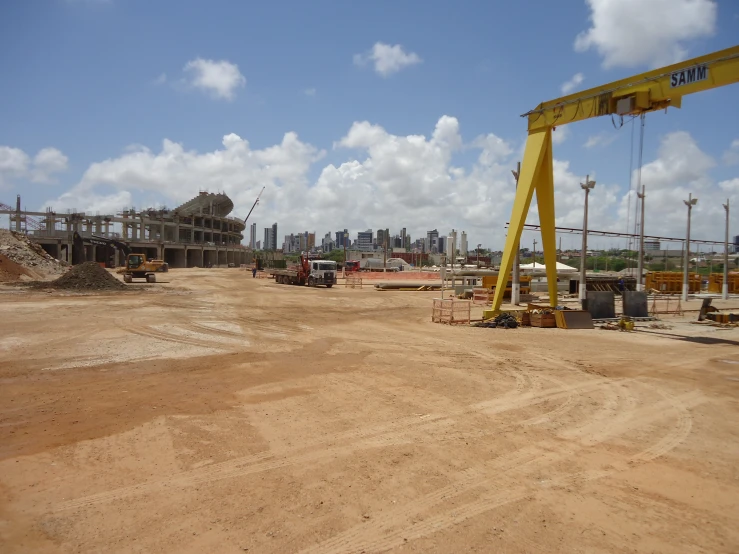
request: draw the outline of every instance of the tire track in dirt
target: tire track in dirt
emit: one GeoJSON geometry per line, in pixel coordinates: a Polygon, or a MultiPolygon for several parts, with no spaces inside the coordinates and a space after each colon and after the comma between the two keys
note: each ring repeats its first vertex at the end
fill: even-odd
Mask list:
{"type": "MultiPolygon", "coordinates": [[[[419,433],[438,431],[438,428],[455,425],[454,417],[479,412],[492,415],[536,405],[548,399],[565,398],[573,391],[596,390],[613,386],[613,381],[598,379],[588,384],[578,385],[565,390],[553,389],[522,394],[506,395],[447,413],[430,414],[422,419],[414,416],[406,417],[391,423],[339,433],[330,438],[323,438],[310,445],[281,452],[271,452],[226,461],[183,473],[164,480],[143,483],[91,495],[59,504],[55,511],[60,511],[114,501],[122,498],[159,491],[169,486],[183,487],[252,474],[293,465],[324,462],[340,455],[349,455],[362,448],[372,448],[417,442],[419,433]]],[[[519,422],[511,422],[505,426],[516,426],[519,422]]]]}
{"type": "MultiPolygon", "coordinates": [[[[301,551],[302,554],[317,552],[325,554],[340,554],[358,552],[381,552],[404,544],[409,540],[423,537],[499,507],[536,494],[537,490],[524,485],[510,487],[510,481],[514,479],[523,480],[530,463],[512,465],[506,475],[504,468],[497,469],[505,474],[490,478],[466,479],[452,487],[445,487],[409,504],[394,509],[367,523],[357,525],[325,541],[301,551]],[[482,487],[491,492],[483,493],[475,500],[462,505],[449,507],[441,513],[424,518],[420,523],[413,524],[425,512],[442,503],[482,487]]],[[[657,421],[666,416],[665,409],[673,408],[677,412],[677,421],[670,432],[654,444],[629,457],[625,462],[614,464],[612,468],[593,472],[587,470],[570,475],[563,475],[549,481],[546,488],[571,485],[582,479],[589,481],[601,478],[650,461],[670,451],[687,438],[693,421],[686,404],[697,405],[704,399],[699,392],[693,391],[680,398],[672,397],[662,393],[663,401],[645,408],[634,410],[629,420],[640,426],[657,421]]],[[[581,442],[554,453],[547,453],[536,459],[547,458],[548,466],[576,455],[584,446],[581,442]]],[[[620,426],[612,426],[585,442],[591,445],[598,444],[629,431],[630,427],[623,422],[620,426]]],[[[496,471],[495,467],[484,466],[482,472],[496,471]]],[[[527,453],[536,447],[527,447],[521,450],[527,453]]],[[[514,455],[513,460],[519,459],[514,455]]]]}

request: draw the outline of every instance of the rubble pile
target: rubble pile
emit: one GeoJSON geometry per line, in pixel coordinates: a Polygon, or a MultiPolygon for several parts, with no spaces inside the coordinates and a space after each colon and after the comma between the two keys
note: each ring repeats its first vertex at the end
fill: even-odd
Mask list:
{"type": "MultiPolygon", "coordinates": [[[[0,254],[21,267],[27,277],[38,279],[49,279],[64,273],[67,269],[66,265],[46,253],[41,246],[34,243],[23,234],[11,231],[0,229],[0,254]]],[[[20,274],[17,278],[21,278],[20,274]]]]}
{"type": "Polygon", "coordinates": [[[72,267],[69,271],[57,279],[49,283],[43,283],[43,286],[52,288],[81,291],[100,290],[121,290],[127,288],[124,284],[95,262],[87,262],[72,267]]]}

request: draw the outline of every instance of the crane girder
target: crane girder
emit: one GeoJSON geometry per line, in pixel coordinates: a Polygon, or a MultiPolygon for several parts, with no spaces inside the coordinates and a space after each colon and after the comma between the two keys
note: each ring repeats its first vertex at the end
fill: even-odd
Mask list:
{"type": "Polygon", "coordinates": [[[553,127],[600,116],[636,114],[673,107],[680,108],[683,96],[739,82],[739,46],[730,48],[658,69],[542,103],[534,109],[521,116],[528,118],[528,129],[530,133],[553,127]],[[620,104],[619,100],[628,100],[620,104]]]}
{"type": "MultiPolygon", "coordinates": [[[[521,166],[511,218],[499,272],[503,276],[510,274],[515,254],[534,192],[536,191],[550,302],[552,306],[557,306],[557,288],[553,167],[552,156],[552,131],[556,126],[606,115],[634,115],[670,107],[680,107],[683,96],[739,82],[739,46],[730,48],[634,76],[543,103],[523,116],[528,118],[528,136],[521,166]]],[[[491,310],[486,311],[485,317],[498,312],[502,303],[505,287],[496,287],[491,310]]]]}

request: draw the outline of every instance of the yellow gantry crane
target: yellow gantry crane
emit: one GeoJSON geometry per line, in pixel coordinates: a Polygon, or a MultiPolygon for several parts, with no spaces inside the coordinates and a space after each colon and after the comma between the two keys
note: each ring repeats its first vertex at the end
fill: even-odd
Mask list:
{"type": "MultiPolygon", "coordinates": [[[[550,302],[553,307],[557,304],[556,246],[552,144],[552,132],[555,127],[582,120],[607,115],[635,115],[671,107],[680,108],[683,96],[739,82],[739,46],[730,48],[617,81],[543,103],[523,116],[528,118],[528,134],[503,256],[498,276],[510,275],[516,247],[519,242],[534,191],[536,190],[550,302]]],[[[505,287],[496,287],[492,306],[493,314],[500,310],[505,287]]]]}

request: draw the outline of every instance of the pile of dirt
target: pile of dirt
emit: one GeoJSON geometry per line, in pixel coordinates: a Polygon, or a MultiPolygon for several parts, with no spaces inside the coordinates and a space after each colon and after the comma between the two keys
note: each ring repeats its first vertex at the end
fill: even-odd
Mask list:
{"type": "Polygon", "coordinates": [[[71,290],[121,290],[126,288],[125,284],[118,280],[103,268],[97,262],[87,262],[72,267],[67,273],[52,282],[43,284],[44,287],[71,290]]]}
{"type": "Polygon", "coordinates": [[[20,280],[25,277],[30,277],[28,271],[14,261],[2,254],[0,254],[0,282],[11,282],[20,280]]]}
{"type": "MultiPolygon", "coordinates": [[[[5,280],[20,280],[24,278],[39,279],[48,279],[53,278],[65,272],[67,266],[51,256],[39,245],[34,243],[25,235],[11,231],[0,229],[0,254],[16,264],[23,269],[23,274],[5,280]]],[[[10,275],[17,271],[11,270],[10,275]]]]}

